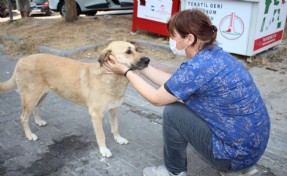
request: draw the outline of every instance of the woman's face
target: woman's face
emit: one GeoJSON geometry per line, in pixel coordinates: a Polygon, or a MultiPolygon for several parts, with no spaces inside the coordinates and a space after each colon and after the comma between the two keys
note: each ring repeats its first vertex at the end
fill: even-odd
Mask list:
{"type": "Polygon", "coordinates": [[[193,44],[195,40],[195,36],[193,34],[189,34],[184,38],[182,38],[180,34],[175,30],[174,31],[174,35],[171,35],[170,38],[176,41],[176,49],[181,50],[183,50],[184,49],[188,58],[190,58],[192,57],[199,51],[196,44],[195,45],[191,45],[193,44]]]}
{"type": "Polygon", "coordinates": [[[185,49],[188,45],[187,41],[186,40],[185,42],[186,38],[182,38],[179,33],[175,30],[174,33],[174,35],[169,37],[171,38],[171,39],[176,41],[176,48],[179,50],[185,49]]]}

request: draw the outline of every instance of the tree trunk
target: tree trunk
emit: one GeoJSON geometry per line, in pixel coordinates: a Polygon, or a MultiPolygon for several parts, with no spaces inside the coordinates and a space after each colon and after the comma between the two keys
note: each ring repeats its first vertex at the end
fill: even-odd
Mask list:
{"type": "Polygon", "coordinates": [[[10,21],[13,21],[12,6],[12,4],[11,0],[6,0],[8,4],[9,15],[10,21]]]}
{"type": "Polygon", "coordinates": [[[66,11],[65,20],[67,22],[72,22],[78,19],[77,9],[75,0],[65,0],[65,7],[66,11]]]}
{"type": "Polygon", "coordinates": [[[17,0],[17,7],[20,12],[22,18],[26,18],[29,17],[30,11],[30,1],[28,0],[17,0]]]}

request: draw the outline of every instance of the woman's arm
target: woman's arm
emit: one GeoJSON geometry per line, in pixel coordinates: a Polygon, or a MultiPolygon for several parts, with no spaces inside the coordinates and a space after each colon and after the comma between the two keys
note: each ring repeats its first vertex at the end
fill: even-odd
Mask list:
{"type": "MultiPolygon", "coordinates": [[[[111,58],[106,62],[104,64],[105,68],[109,71],[119,74],[123,74],[126,73],[126,77],[135,89],[146,99],[151,103],[154,105],[158,106],[162,106],[173,102],[176,102],[178,99],[174,96],[168,92],[166,90],[162,84],[158,89],[157,89],[152,86],[149,84],[142,78],[138,75],[132,71],[128,71],[127,74],[126,72],[128,69],[128,67],[124,65],[118,63],[114,57],[115,56],[108,56],[111,58]]],[[[156,75],[155,75],[151,77],[156,77],[156,75]]]]}
{"type": "Polygon", "coordinates": [[[159,86],[163,85],[171,76],[170,74],[162,71],[155,68],[150,65],[148,67],[142,70],[140,70],[141,73],[150,80],[159,86]]]}
{"type": "Polygon", "coordinates": [[[132,71],[129,71],[126,75],[133,87],[146,99],[151,103],[156,106],[161,106],[175,102],[178,100],[176,97],[167,92],[163,85],[157,89],[148,84],[148,83],[139,76],[132,71]]]}

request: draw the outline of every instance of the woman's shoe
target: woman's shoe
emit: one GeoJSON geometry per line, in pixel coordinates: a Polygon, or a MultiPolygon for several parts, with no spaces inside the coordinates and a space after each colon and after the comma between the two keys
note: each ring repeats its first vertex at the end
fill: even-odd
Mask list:
{"type": "Polygon", "coordinates": [[[173,174],[168,171],[165,166],[161,165],[163,166],[153,167],[148,167],[143,170],[143,175],[146,176],[187,176],[187,173],[186,172],[182,172],[178,174],[173,174]]]}
{"type": "Polygon", "coordinates": [[[254,176],[257,172],[258,174],[258,170],[254,167],[252,167],[250,168],[238,171],[233,171],[235,172],[229,171],[225,172],[221,171],[220,174],[222,176],[254,176]]]}

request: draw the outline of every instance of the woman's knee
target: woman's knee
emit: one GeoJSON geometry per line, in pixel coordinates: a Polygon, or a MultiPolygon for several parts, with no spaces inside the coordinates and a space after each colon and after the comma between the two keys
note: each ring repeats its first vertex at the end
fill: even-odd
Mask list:
{"type": "Polygon", "coordinates": [[[178,105],[177,103],[174,103],[166,105],[163,111],[163,121],[165,122],[169,122],[173,119],[174,119],[177,113],[176,113],[178,109],[178,105]]]}

